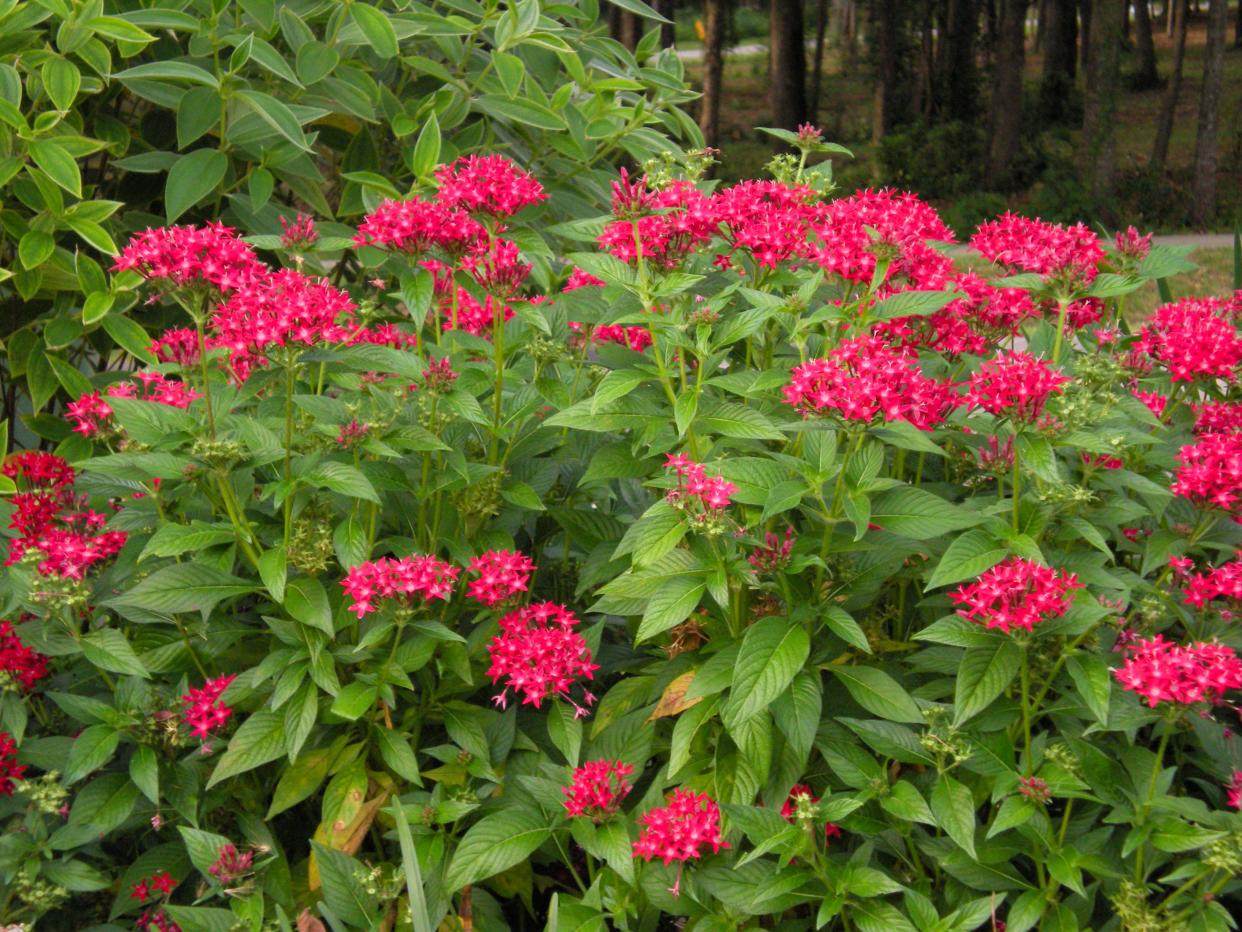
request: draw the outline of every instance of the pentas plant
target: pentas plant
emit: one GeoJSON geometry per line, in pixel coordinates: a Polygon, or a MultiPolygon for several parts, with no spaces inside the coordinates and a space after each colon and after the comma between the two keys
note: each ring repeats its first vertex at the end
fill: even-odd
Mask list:
{"type": "Polygon", "coordinates": [[[289,215],[277,235],[242,239],[232,222],[139,231],[116,259],[119,287],[135,289],[172,326],[119,348],[108,371],[81,381],[58,447],[9,457],[0,617],[0,921],[70,929],[746,929],[1231,929],[1242,869],[1239,745],[1242,459],[1239,297],[1185,295],[1173,275],[1192,267],[1180,252],[1131,229],[1108,241],[1090,230],[1006,214],[959,244],[934,209],[911,193],[867,190],[836,197],[825,156],[842,153],[805,127],[766,178],[725,185],[704,181],[711,154],[672,155],[618,175],[600,216],[551,226],[538,168],[492,153],[446,163],[406,193],[368,186],[345,223],[289,215]],[[1161,308],[1141,320],[1126,302],[1140,288],[1162,293],[1161,308]]]}

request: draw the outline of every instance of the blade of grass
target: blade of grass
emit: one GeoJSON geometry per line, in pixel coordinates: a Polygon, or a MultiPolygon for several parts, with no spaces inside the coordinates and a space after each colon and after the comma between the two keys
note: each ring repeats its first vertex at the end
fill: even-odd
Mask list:
{"type": "Polygon", "coordinates": [[[1242,289],[1242,221],[1235,221],[1233,243],[1233,288],[1236,290],[1242,289]]]}
{"type": "Polygon", "coordinates": [[[414,932],[433,932],[427,910],[420,867],[411,832],[399,798],[394,796],[391,809],[396,826],[402,855],[403,868],[407,884],[410,915],[414,932]]]}

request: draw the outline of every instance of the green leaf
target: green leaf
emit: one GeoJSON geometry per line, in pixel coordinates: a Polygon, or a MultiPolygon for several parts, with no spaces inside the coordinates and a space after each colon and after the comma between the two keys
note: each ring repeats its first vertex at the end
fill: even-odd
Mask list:
{"type": "Polygon", "coordinates": [[[330,748],[320,748],[302,753],[297,759],[288,765],[274,789],[269,809],[265,818],[269,820],[275,815],[288,809],[307,798],[317,789],[326,777],[334,755],[330,748]]]}
{"type": "Polygon", "coordinates": [[[371,929],[376,927],[375,923],[378,904],[373,896],[366,893],[357,877],[366,870],[358,861],[345,853],[312,840],[311,846],[319,873],[326,905],[341,923],[352,929],[371,929]]]}
{"type": "MultiPolygon", "coordinates": [[[[422,785],[421,775],[415,752],[408,737],[390,729],[377,727],[374,731],[376,738],[376,744],[385,763],[391,771],[401,778],[417,785],[422,785]]],[[[557,706],[563,705],[557,702],[557,706]]]]}
{"type": "Polygon", "coordinates": [[[252,583],[205,564],[195,563],[182,563],[161,568],[126,592],[103,603],[122,611],[130,607],[167,614],[198,611],[207,614],[222,600],[253,592],[255,587],[252,583]]]}
{"type": "Polygon", "coordinates": [[[839,679],[856,702],[868,711],[890,721],[923,724],[925,719],[916,703],[897,681],[877,668],[864,666],[830,665],[826,668],[839,679]]]}
{"type": "Polygon", "coordinates": [[[571,767],[578,766],[583,734],[582,721],[568,703],[555,702],[549,711],[547,719],[548,734],[553,744],[562,754],[571,767]]]}
{"type": "Polygon", "coordinates": [[[956,680],[954,726],[959,726],[986,709],[1010,684],[1018,672],[1021,662],[1021,650],[1011,638],[995,638],[991,646],[967,649],[960,663],[956,680]]]}
{"type": "Polygon", "coordinates": [[[114,628],[103,628],[85,635],[80,642],[84,655],[90,663],[99,668],[117,673],[149,678],[149,673],[122,632],[114,628]]]}
{"type": "Polygon", "coordinates": [[[706,587],[705,581],[701,577],[689,576],[676,576],[663,583],[650,600],[635,637],[636,643],[642,643],[680,624],[698,607],[706,587]]]}
{"type": "Polygon", "coordinates": [[[309,146],[296,116],[286,105],[270,95],[262,92],[247,89],[237,91],[236,96],[245,102],[256,115],[279,134],[299,149],[309,150],[309,146]]]}
{"type": "Polygon", "coordinates": [[[632,553],[635,566],[649,566],[674,548],[688,532],[688,526],[683,515],[666,500],[662,499],[653,505],[626,531],[613,554],[614,559],[632,553]]]}
{"type": "Polygon", "coordinates": [[[103,766],[111,759],[119,744],[120,732],[110,725],[100,724],[87,727],[74,740],[69,753],[63,776],[63,782],[67,784],[73,783],[103,766]]]}
{"type": "Polygon", "coordinates": [[[664,23],[672,22],[642,0],[610,0],[611,4],[633,13],[642,18],[664,23]]]}
{"type": "Polygon", "coordinates": [[[486,94],[474,99],[475,106],[489,116],[526,125],[546,131],[563,131],[567,128],[561,116],[545,106],[524,98],[510,100],[502,95],[486,94]]]}
{"type": "Polygon", "coordinates": [[[312,39],[301,46],[296,52],[296,73],[305,86],[314,84],[331,74],[340,62],[340,54],[334,49],[317,40],[312,39]]]}
{"type": "Polygon", "coordinates": [[[30,230],[21,237],[18,247],[18,257],[22,267],[26,269],[34,269],[41,265],[51,256],[55,249],[55,239],[48,233],[37,230],[30,230]]]}
{"type": "Polygon", "coordinates": [[[398,797],[393,797],[392,810],[393,819],[396,824],[407,888],[407,905],[414,932],[433,932],[433,926],[428,913],[420,865],[407,818],[398,797]]]}
{"type": "Polygon", "coordinates": [[[396,32],[387,15],[374,7],[361,3],[354,3],[350,8],[352,18],[365,37],[375,53],[382,60],[396,59],[400,53],[396,32]]]}
{"type": "MultiPolygon", "coordinates": [[[[182,94],[176,109],[176,127],[178,148],[184,150],[210,130],[219,125],[222,101],[218,90],[212,87],[196,86],[188,89],[182,94]]],[[[173,170],[182,163],[178,162],[173,165],[173,170]]],[[[207,152],[213,150],[197,150],[207,152]]]]}
{"type": "Polygon", "coordinates": [[[375,705],[378,695],[378,686],[359,681],[354,681],[344,686],[334,699],[330,712],[348,721],[355,721],[375,705]]]}
{"type": "Polygon", "coordinates": [[[182,932],[230,932],[237,927],[238,917],[230,910],[214,907],[183,906],[170,904],[163,909],[182,932]]]}
{"type": "Polygon", "coordinates": [[[917,540],[926,540],[980,523],[983,517],[968,512],[925,490],[909,487],[897,487],[881,493],[872,502],[871,522],[891,533],[917,540]]]}
{"type": "Polygon", "coordinates": [[[230,844],[230,840],[225,836],[205,831],[188,826],[177,826],[191,862],[205,880],[213,884],[218,883],[209,871],[219,858],[221,849],[230,844]]]}
{"type": "Polygon", "coordinates": [[[286,744],[283,715],[269,710],[253,713],[237,730],[215,768],[207,784],[208,789],[228,778],[251,770],[277,759],[285,754],[286,744]]]}
{"type": "Polygon", "coordinates": [[[148,800],[158,806],[159,802],[159,776],[158,765],[155,752],[149,745],[138,745],[130,759],[129,766],[130,778],[148,800]]]}
{"type": "Polygon", "coordinates": [[[852,616],[838,606],[832,605],[823,606],[823,619],[825,624],[833,633],[852,646],[869,654],[873,652],[868,639],[865,633],[852,616]]]}
{"type": "Polygon", "coordinates": [[[278,544],[274,547],[266,551],[260,556],[258,568],[260,577],[264,586],[275,600],[283,603],[287,577],[287,564],[286,555],[283,544],[278,544]]]}
{"type": "Polygon", "coordinates": [[[931,795],[931,810],[938,824],[955,843],[973,859],[977,859],[974,841],[976,822],[974,805],[970,790],[947,774],[942,774],[937,780],[931,795]]]}
{"type": "Polygon", "coordinates": [[[237,538],[233,526],[221,523],[211,524],[194,520],[189,526],[170,522],[160,524],[155,533],[147,543],[138,558],[138,563],[150,557],[170,557],[203,550],[213,546],[232,542],[237,538]]]}
{"type": "Polygon", "coordinates": [[[380,499],[373,485],[358,468],[348,464],[331,461],[321,463],[301,478],[303,482],[314,487],[327,489],[357,499],[379,504],[380,499]]]}
{"type": "Polygon", "coordinates": [[[935,313],[949,303],[961,297],[959,293],[948,291],[902,291],[877,303],[872,310],[870,316],[877,320],[887,320],[898,317],[925,316],[935,313]]]}
{"type": "Polygon", "coordinates": [[[44,139],[37,139],[27,142],[28,153],[34,162],[54,183],[77,197],[82,197],[81,177],[78,164],[71,154],[55,142],[44,139]]]}
{"type": "Polygon", "coordinates": [[[1112,683],[1111,670],[1102,657],[1078,651],[1070,657],[1066,664],[1066,668],[1086,706],[1101,724],[1108,722],[1112,683]]]}
{"type": "Polygon", "coordinates": [[[41,75],[45,89],[57,109],[61,111],[68,111],[76,98],[81,86],[81,75],[77,67],[64,58],[57,56],[46,60],[41,70],[41,75]]]}
{"type": "Polygon", "coordinates": [[[801,671],[810,651],[810,641],[805,628],[786,617],[770,615],[747,628],[735,665],[729,702],[726,708],[727,720],[738,723],[747,721],[764,711],[785,692],[796,675],[801,671]]]}
{"type": "Polygon", "coordinates": [[[1003,560],[1008,553],[1007,547],[997,542],[987,530],[977,528],[966,531],[953,540],[949,545],[926,583],[925,591],[968,579],[973,579],[1003,560]]]}
{"type": "Polygon", "coordinates": [[[330,638],[335,635],[332,612],[327,594],[322,584],[317,579],[310,577],[300,577],[289,582],[285,591],[284,606],[292,618],[308,626],[324,632],[330,638]]]}
{"type": "Polygon", "coordinates": [[[83,27],[99,35],[122,42],[146,44],[155,41],[156,37],[147,32],[134,23],[121,17],[104,15],[91,18],[82,23],[83,27]]]}
{"type": "Polygon", "coordinates": [[[224,153],[214,149],[198,149],[180,159],[169,172],[165,190],[165,209],[168,222],[173,223],[187,210],[216,189],[227,171],[229,159],[224,153]]]}
{"type": "Polygon", "coordinates": [[[139,323],[126,316],[115,314],[109,314],[103,318],[102,324],[104,329],[117,344],[137,359],[153,365],[157,360],[150,350],[151,338],[139,323]]]}
{"type": "Polygon", "coordinates": [[[183,81],[219,88],[219,81],[211,72],[199,66],[185,62],[173,61],[157,61],[138,65],[114,74],[114,78],[123,82],[135,80],[160,80],[183,81]]]}
{"type": "Polygon", "coordinates": [[[539,814],[512,806],[483,818],[466,832],[453,855],[444,880],[445,893],[452,893],[464,887],[500,873],[524,861],[551,836],[551,829],[539,814]]]}
{"type": "Polygon", "coordinates": [[[701,431],[737,439],[770,440],[781,440],[785,436],[769,419],[754,408],[731,402],[725,402],[698,416],[694,423],[701,431]]]}
{"type": "Polygon", "coordinates": [[[437,115],[433,110],[420,132],[411,156],[411,169],[416,177],[421,178],[430,177],[440,158],[441,146],[441,132],[437,115]]]}

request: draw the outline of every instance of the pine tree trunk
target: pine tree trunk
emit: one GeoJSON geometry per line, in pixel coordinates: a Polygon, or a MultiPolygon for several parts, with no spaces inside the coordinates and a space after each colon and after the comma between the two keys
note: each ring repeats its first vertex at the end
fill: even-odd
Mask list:
{"type": "Polygon", "coordinates": [[[1083,135],[1090,190],[1102,218],[1111,223],[1111,199],[1114,177],[1116,140],[1115,125],[1124,8],[1126,0],[1095,0],[1089,37],[1091,49],[1085,80],[1083,135]]]}
{"type": "Polygon", "coordinates": [[[809,121],[818,125],[818,118],[820,102],[823,67],[823,62],[829,13],[829,0],[818,0],[817,7],[816,37],[815,42],[809,108],[809,121]]]}
{"type": "Polygon", "coordinates": [[[726,0],[704,0],[704,53],[703,92],[700,104],[699,125],[706,147],[716,147],[718,142],[721,86],[723,70],[723,51],[726,11],[726,0]]]}
{"type": "Polygon", "coordinates": [[[1162,169],[1167,158],[1174,118],[1181,88],[1185,54],[1187,27],[1187,0],[1170,0],[1173,14],[1175,32],[1173,46],[1173,58],[1161,112],[1158,118],[1150,165],[1153,170],[1158,171],[1162,169]]]}
{"type": "Polygon", "coordinates": [[[806,120],[807,113],[805,84],[806,78],[806,53],[803,24],[803,10],[801,0],[770,0],[770,90],[769,95],[773,126],[793,131],[806,120]]]}
{"type": "Polygon", "coordinates": [[[1192,214],[1195,225],[1206,228],[1214,217],[1216,210],[1218,131],[1223,79],[1227,16],[1227,0],[1210,0],[1203,84],[1200,99],[1198,129],[1196,138],[1192,214]]]}
{"type": "Polygon", "coordinates": [[[1048,20],[1044,27],[1046,35],[1044,64],[1040,88],[1040,114],[1043,119],[1050,122],[1062,122],[1068,118],[1070,101],[1076,83],[1077,61],[1077,0],[1049,0],[1044,10],[1048,20]]]}
{"type": "Polygon", "coordinates": [[[632,52],[636,49],[638,42],[642,35],[639,17],[635,14],[626,10],[617,8],[613,21],[613,35],[619,42],[632,52]]]}
{"type": "Polygon", "coordinates": [[[1135,0],[1136,49],[1138,54],[1138,68],[1134,77],[1134,85],[1136,89],[1144,89],[1157,86],[1159,82],[1156,54],[1154,46],[1152,21],[1147,0],[1135,0]]]}
{"type": "Polygon", "coordinates": [[[1002,187],[1011,180],[1012,165],[1018,153],[1022,120],[1024,55],[1026,0],[1001,0],[997,24],[998,38],[989,112],[990,143],[987,176],[990,188],[1002,187]]]}
{"type": "Polygon", "coordinates": [[[977,114],[977,74],[975,58],[975,45],[979,12],[976,0],[948,0],[944,38],[942,42],[938,108],[947,120],[971,121],[977,114]]]}
{"type": "Polygon", "coordinates": [[[1093,0],[1079,0],[1078,4],[1079,10],[1079,17],[1081,21],[1080,50],[1080,67],[1083,73],[1087,74],[1089,61],[1091,53],[1090,37],[1093,15],[1093,0]]]}
{"type": "Polygon", "coordinates": [[[912,98],[912,112],[925,120],[929,118],[934,101],[934,91],[933,82],[935,55],[932,0],[922,0],[920,13],[921,21],[919,29],[920,39],[918,61],[912,98]]]}
{"type": "Polygon", "coordinates": [[[898,71],[897,50],[899,26],[899,0],[874,0],[872,7],[872,39],[876,53],[876,77],[873,106],[872,142],[877,144],[895,125],[895,98],[897,91],[898,71]]]}

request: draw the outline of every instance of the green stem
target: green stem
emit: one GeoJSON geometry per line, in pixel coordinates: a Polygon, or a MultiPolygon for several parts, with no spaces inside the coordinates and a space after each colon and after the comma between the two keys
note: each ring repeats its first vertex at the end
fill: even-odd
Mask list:
{"type": "Polygon", "coordinates": [[[495,384],[493,404],[494,425],[489,454],[489,463],[494,465],[497,461],[499,449],[501,423],[503,414],[504,342],[504,303],[498,300],[494,302],[493,321],[493,340],[495,364],[495,384]]]}
{"type": "MultiPolygon", "coordinates": [[[[1136,821],[1140,825],[1145,822],[1151,806],[1160,775],[1162,771],[1164,757],[1173,729],[1173,722],[1166,722],[1166,729],[1159,742],[1156,757],[1143,806],[1136,821]]],[[[1141,883],[1143,878],[1143,866],[1146,841],[1137,848],[1134,880],[1141,883]]]]}
{"type": "Polygon", "coordinates": [[[291,531],[293,499],[291,488],[291,468],[294,427],[293,398],[295,387],[296,369],[291,361],[286,367],[285,431],[284,446],[283,478],[286,485],[286,495],[283,508],[284,542],[287,550],[291,531]]]}
{"type": "Polygon", "coordinates": [[[1064,337],[1065,324],[1067,313],[1068,302],[1063,299],[1058,299],[1059,308],[1056,334],[1052,354],[1052,363],[1058,364],[1064,337]]]}
{"type": "Polygon", "coordinates": [[[1020,461],[1016,436],[1013,448],[1012,493],[1013,510],[1012,517],[1013,531],[1017,533],[1020,527],[1020,490],[1021,486],[1020,469],[1020,461]]]}
{"type": "Polygon", "coordinates": [[[194,649],[188,633],[185,627],[179,619],[174,617],[174,620],[189,654],[195,666],[205,681],[211,678],[194,649]]]}
{"type": "Polygon", "coordinates": [[[1022,642],[1021,647],[1021,665],[1020,669],[1021,685],[1021,703],[1025,761],[1024,768],[1025,775],[1030,776],[1033,772],[1031,748],[1031,721],[1029,652],[1027,642],[1022,642]]]}
{"type": "Polygon", "coordinates": [[[216,431],[214,413],[209,382],[209,375],[206,344],[202,317],[195,316],[196,329],[199,354],[200,369],[203,386],[203,392],[208,429],[210,439],[214,441],[216,437],[216,431]]]}
{"type": "Polygon", "coordinates": [[[1189,878],[1173,891],[1161,902],[1157,908],[1160,911],[1166,910],[1174,900],[1188,889],[1205,878],[1210,876],[1215,872],[1215,868],[1205,873],[1198,874],[1189,878]]]}

